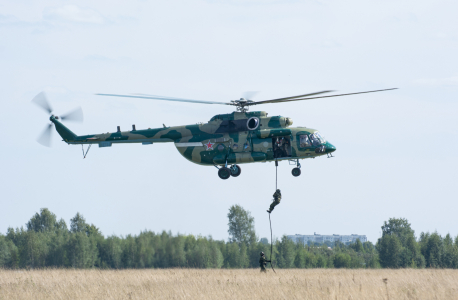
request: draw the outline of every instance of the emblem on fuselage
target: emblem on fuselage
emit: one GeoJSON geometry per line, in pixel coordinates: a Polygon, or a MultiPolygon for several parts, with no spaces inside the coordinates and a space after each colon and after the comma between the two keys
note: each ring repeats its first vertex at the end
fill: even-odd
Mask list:
{"type": "Polygon", "coordinates": [[[210,143],[212,142],[210,140],[207,144],[203,144],[208,148],[205,150],[213,150],[213,147],[214,143],[210,143]]]}

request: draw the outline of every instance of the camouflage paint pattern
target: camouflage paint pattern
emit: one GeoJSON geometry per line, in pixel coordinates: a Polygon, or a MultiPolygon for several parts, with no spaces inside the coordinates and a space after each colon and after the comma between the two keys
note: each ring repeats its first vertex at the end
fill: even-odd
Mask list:
{"type": "Polygon", "coordinates": [[[200,124],[128,131],[110,132],[105,133],[79,136],[75,134],[66,127],[54,116],[49,117],[55,125],[57,131],[67,144],[99,144],[99,147],[109,147],[113,144],[122,143],[140,143],[147,144],[173,142],[180,154],[193,163],[212,166],[217,165],[234,164],[275,161],[274,150],[274,139],[284,137],[290,141],[289,156],[277,158],[279,160],[312,158],[333,152],[337,149],[327,141],[321,140],[319,144],[300,144],[301,136],[316,134],[317,130],[304,127],[290,127],[293,121],[289,118],[278,116],[268,117],[266,112],[262,111],[255,112],[234,112],[230,114],[215,115],[209,122],[200,124]]]}

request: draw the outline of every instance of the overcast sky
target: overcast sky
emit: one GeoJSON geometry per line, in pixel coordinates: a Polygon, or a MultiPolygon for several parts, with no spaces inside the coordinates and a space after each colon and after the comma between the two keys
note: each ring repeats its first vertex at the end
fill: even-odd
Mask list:
{"type": "Polygon", "coordinates": [[[84,161],[80,146],[67,146],[55,133],[51,149],[42,146],[35,141],[48,122],[48,115],[29,102],[38,92],[47,91],[56,114],[62,114],[78,106],[84,108],[84,124],[65,123],[78,135],[115,131],[118,125],[125,131],[135,123],[138,129],[191,124],[208,121],[213,115],[232,112],[231,107],[94,96],[93,93],[142,93],[204,100],[227,101],[239,98],[247,91],[260,91],[254,101],[331,89],[342,93],[397,87],[395,91],[371,94],[259,106],[271,115],[291,116],[295,125],[318,129],[337,149],[332,159],[320,158],[302,161],[302,175],[295,179],[287,162],[280,163],[278,173],[283,199],[272,215],[273,234],[365,234],[373,243],[380,236],[382,222],[392,217],[408,218],[417,235],[422,231],[458,234],[457,201],[458,150],[458,32],[458,1],[362,1],[263,1],[259,0],[157,1],[19,1],[5,0],[0,2],[0,76],[1,173],[0,232],[5,233],[8,227],[22,227],[39,208],[46,207],[67,222],[79,211],[106,235],[138,234],[143,229],[208,236],[227,240],[227,211],[232,204],[239,204],[252,212],[259,237],[270,237],[267,209],[275,189],[275,167],[273,163],[243,164],[241,176],[224,181],[218,178],[216,169],[190,163],[179,154],[173,144],[133,145],[114,145],[110,148],[93,147],[84,161]]]}

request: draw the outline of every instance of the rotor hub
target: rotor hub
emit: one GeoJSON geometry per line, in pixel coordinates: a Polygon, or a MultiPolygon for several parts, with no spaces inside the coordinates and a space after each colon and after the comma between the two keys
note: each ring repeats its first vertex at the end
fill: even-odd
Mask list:
{"type": "Polygon", "coordinates": [[[236,111],[241,112],[246,112],[249,110],[249,106],[253,104],[251,103],[254,103],[254,101],[245,99],[246,98],[241,98],[238,100],[231,100],[231,105],[236,106],[236,111]]]}

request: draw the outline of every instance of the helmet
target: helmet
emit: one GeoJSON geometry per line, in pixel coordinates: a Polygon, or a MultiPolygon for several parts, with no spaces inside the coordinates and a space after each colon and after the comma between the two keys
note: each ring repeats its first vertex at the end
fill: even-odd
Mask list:
{"type": "Polygon", "coordinates": [[[261,251],[260,256],[264,256],[264,252],[262,252],[261,251]]]}
{"type": "Polygon", "coordinates": [[[280,192],[280,189],[277,189],[276,192],[280,192]]]}

